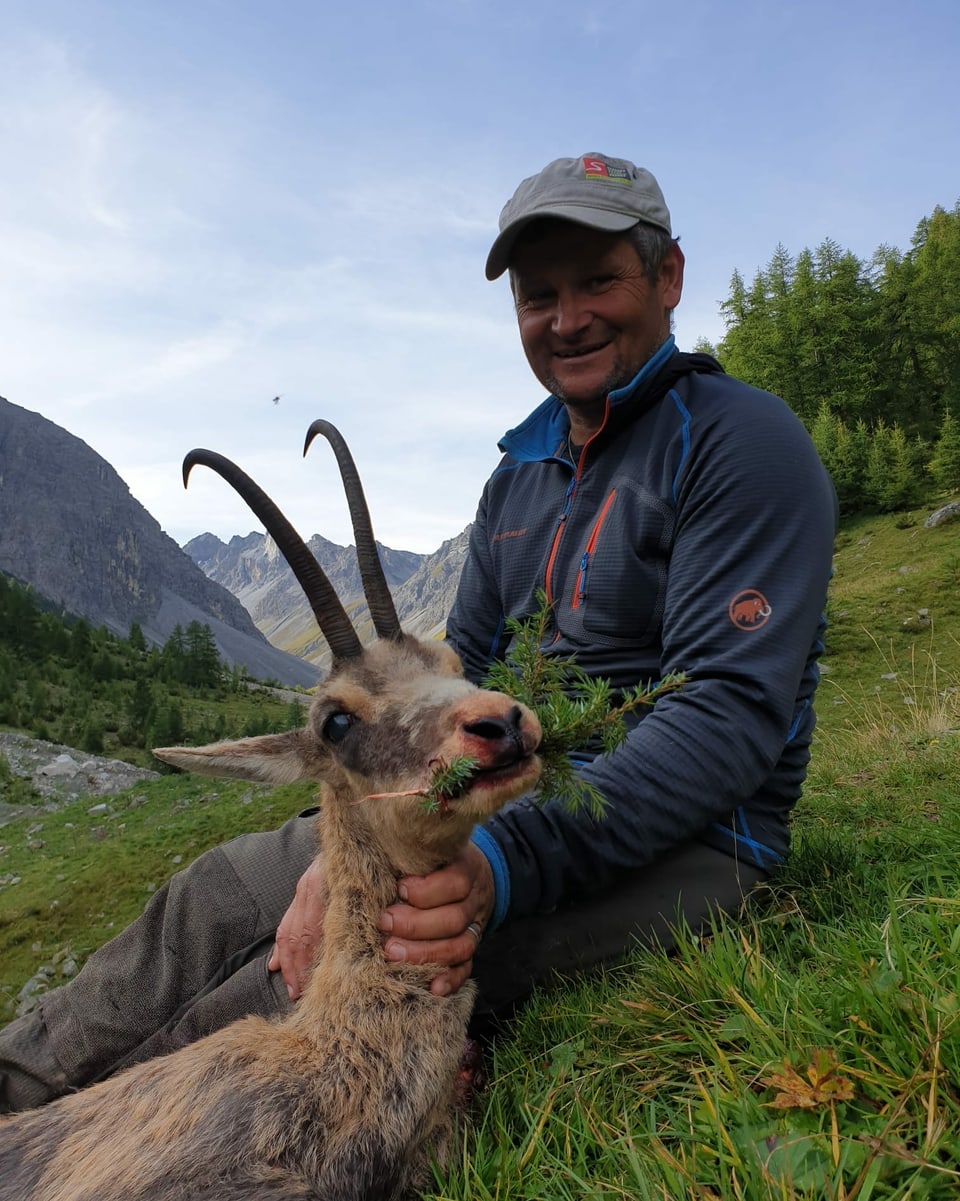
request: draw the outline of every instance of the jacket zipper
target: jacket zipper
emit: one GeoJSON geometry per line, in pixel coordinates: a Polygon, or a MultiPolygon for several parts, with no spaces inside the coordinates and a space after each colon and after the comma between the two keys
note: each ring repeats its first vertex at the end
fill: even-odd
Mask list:
{"type": "Polygon", "coordinates": [[[602,527],[614,500],[616,493],[615,489],[608,495],[592,529],[582,557],[572,602],[572,609],[578,609],[585,599],[588,568],[602,527]]]}
{"type": "Polygon", "coordinates": [[[545,571],[545,590],[548,600],[552,604],[554,600],[551,584],[552,574],[558,550],[561,534],[570,509],[578,478],[579,467],[570,481],[565,493],[563,508],[556,522],[556,527],[545,571]]]}
{"type": "MultiPolygon", "coordinates": [[[[600,426],[582,447],[573,477],[566,491],[562,510],[557,519],[556,527],[546,566],[544,586],[548,602],[553,605],[555,599],[551,584],[553,572],[565,523],[571,508],[577,485],[581,477],[589,445],[603,430],[609,417],[610,409],[609,397],[605,403],[604,417],[600,426]]],[[[552,641],[559,639],[559,630],[555,630],[552,641]]]]}

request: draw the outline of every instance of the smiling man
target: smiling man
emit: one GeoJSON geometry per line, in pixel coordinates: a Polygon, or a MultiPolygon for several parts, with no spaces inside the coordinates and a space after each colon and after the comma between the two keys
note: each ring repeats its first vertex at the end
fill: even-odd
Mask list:
{"type": "MultiPolygon", "coordinates": [[[[651,173],[625,160],[592,154],[556,160],[521,184],[503,210],[485,271],[491,280],[509,273],[523,351],[547,398],[500,442],[502,457],[483,491],[446,637],[478,683],[493,660],[510,655],[508,620],[536,612],[541,589],[553,602],[545,654],[574,658],[583,670],[621,690],[681,671],[688,681],[641,716],[620,748],[605,757],[583,747],[581,773],[607,800],[602,821],[554,802],[517,801],[476,830],[469,851],[438,873],[398,881],[398,900],[382,914],[386,958],[441,964],[431,990],[448,995],[475,973],[483,1015],[500,1015],[548,977],[614,961],[636,944],[670,946],[676,921],[699,929],[718,912],[736,912],[747,893],[775,874],[789,848],[789,819],[805,781],[836,513],[833,488],[801,423],[779,399],[731,379],[710,356],[679,352],[671,334],[671,314],[681,297],[684,263],[660,189],[651,173]]],[[[0,1032],[0,1109],[34,1105],[130,1062],[173,1049],[245,1013],[283,1013],[297,998],[323,928],[323,861],[313,866],[313,821],[300,817],[271,833],[245,836],[204,855],[155,894],[141,919],[93,956],[75,981],[45,997],[40,1008],[0,1032]]]]}
{"type": "Polygon", "coordinates": [[[513,250],[511,274],[521,340],[528,362],[539,381],[566,406],[573,436],[581,444],[602,425],[606,396],[627,385],[639,369],[664,343],[670,331],[669,315],[681,297],[684,259],[678,244],[671,240],[657,266],[649,270],[635,242],[623,236],[577,227],[556,219],[546,219],[521,233],[513,250]]]}
{"type": "Polygon", "coordinates": [[[551,395],[499,444],[505,455],[484,489],[447,635],[474,679],[510,650],[505,621],[536,610],[538,588],[552,601],[552,624],[544,653],[574,658],[582,669],[622,689],[681,671],[689,682],[642,717],[617,752],[596,759],[585,749],[582,773],[607,799],[602,822],[554,803],[517,802],[479,829],[464,860],[422,881],[404,881],[407,904],[391,908],[388,953],[449,959],[453,965],[434,987],[457,987],[466,970],[457,933],[467,923],[486,934],[472,962],[484,1010],[505,1008],[545,977],[615,960],[638,941],[669,946],[677,920],[699,929],[717,911],[735,911],[752,888],[775,874],[789,848],[789,815],[801,792],[814,723],[812,706],[836,519],[834,490],[802,425],[779,399],[728,377],[710,356],[679,353],[671,336],[672,312],[681,299],[684,262],[659,185],[649,172],[625,160],[591,154],[554,161],[521,184],[503,210],[485,271],[491,280],[509,272],[521,343],[533,373],[551,395]]]}
{"type": "Polygon", "coordinates": [[[622,161],[586,156],[575,160],[559,160],[522,184],[501,217],[501,231],[487,259],[487,278],[495,279],[509,268],[523,348],[536,378],[567,407],[572,425],[599,423],[606,395],[626,385],[666,339],[670,331],[670,315],[682,296],[684,257],[671,233],[670,219],[657,183],[649,173],[622,161]]]}

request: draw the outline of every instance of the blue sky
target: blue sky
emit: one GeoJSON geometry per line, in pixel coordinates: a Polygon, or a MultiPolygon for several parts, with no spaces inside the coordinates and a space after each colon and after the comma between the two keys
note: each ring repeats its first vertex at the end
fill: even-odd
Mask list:
{"type": "Polygon", "coordinates": [[[724,332],[718,309],[736,267],[749,279],[782,241],[793,253],[830,237],[865,258],[882,242],[906,249],[921,217],[960,198],[960,6],[953,0],[810,3],[515,0],[414,0],[333,5],[325,2],[0,0],[0,395],[69,429],[109,460],[165,529],[180,542],[206,529],[228,538],[257,524],[220,481],[199,471],[184,494],[178,464],[191,446],[210,446],[234,458],[269,489],[302,533],[352,541],[330,454],[320,444],[301,462],[302,433],[317,415],[337,422],[355,451],[380,539],[394,547],[429,552],[470,522],[500,436],[543,398],[520,352],[506,282],[486,283],[482,268],[501,207],[519,181],[556,156],[601,151],[646,165],[660,179],[687,257],[686,285],[676,324],[681,347],[724,332]]]}

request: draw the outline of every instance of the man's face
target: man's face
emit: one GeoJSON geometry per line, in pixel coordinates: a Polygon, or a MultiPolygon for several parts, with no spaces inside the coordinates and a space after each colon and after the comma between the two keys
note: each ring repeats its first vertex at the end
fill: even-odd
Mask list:
{"type": "Polygon", "coordinates": [[[536,237],[519,242],[511,263],[520,336],[530,367],[543,386],[571,407],[601,403],[609,392],[628,383],[669,335],[669,313],[680,299],[684,258],[676,244],[667,252],[656,284],[647,280],[637,250],[620,234],[612,234],[560,220],[548,220],[539,225],[536,237]]]}

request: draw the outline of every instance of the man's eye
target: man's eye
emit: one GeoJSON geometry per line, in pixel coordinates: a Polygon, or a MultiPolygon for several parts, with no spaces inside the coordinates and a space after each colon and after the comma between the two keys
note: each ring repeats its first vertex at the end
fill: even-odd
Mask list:
{"type": "Polygon", "coordinates": [[[591,277],[587,282],[588,288],[594,291],[602,290],[610,286],[614,279],[613,275],[608,274],[591,277]]]}
{"type": "Polygon", "coordinates": [[[322,728],[322,734],[330,743],[337,744],[343,740],[357,719],[353,714],[341,711],[332,713],[326,720],[322,728]]]}

